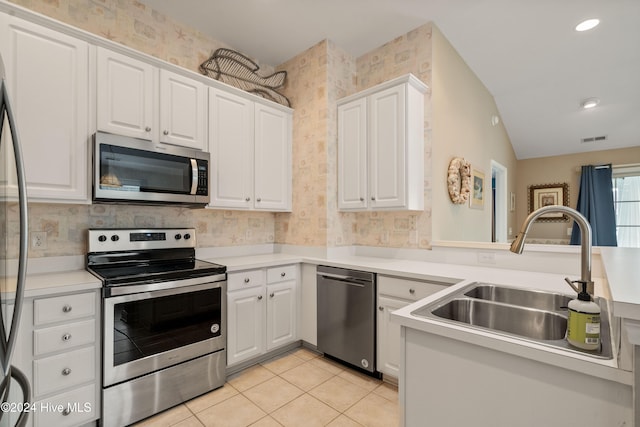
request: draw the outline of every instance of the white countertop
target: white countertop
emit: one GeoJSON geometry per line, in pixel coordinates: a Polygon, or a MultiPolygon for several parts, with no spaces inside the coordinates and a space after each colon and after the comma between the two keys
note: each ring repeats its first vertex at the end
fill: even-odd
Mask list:
{"type": "Polygon", "coordinates": [[[640,320],[640,248],[615,248],[601,247],[600,251],[609,284],[614,315],[618,317],[636,320],[640,320]]]}
{"type": "MultiPolygon", "coordinates": [[[[102,287],[102,282],[86,270],[68,270],[70,271],[27,274],[24,297],[28,298],[70,292],[74,292],[86,290],[98,289],[102,287]]],[[[8,277],[2,282],[3,297],[11,301],[15,295],[16,277],[8,277]]]]}

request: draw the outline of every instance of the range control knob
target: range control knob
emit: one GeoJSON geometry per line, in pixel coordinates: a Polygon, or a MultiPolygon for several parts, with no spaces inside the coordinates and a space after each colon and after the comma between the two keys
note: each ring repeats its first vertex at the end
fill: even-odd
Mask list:
{"type": "Polygon", "coordinates": [[[181,234],[177,234],[174,236],[175,240],[180,240],[182,238],[181,234]]]}
{"type": "Polygon", "coordinates": [[[112,234],[111,239],[113,242],[117,242],[119,240],[119,236],[117,235],[113,235],[112,234]]]}
{"type": "Polygon", "coordinates": [[[189,233],[185,233],[187,234],[184,234],[183,238],[186,240],[188,240],[192,237],[191,236],[189,233]]]}
{"type": "Polygon", "coordinates": [[[107,238],[105,235],[101,235],[98,237],[98,241],[100,242],[104,242],[108,239],[107,238]]]}

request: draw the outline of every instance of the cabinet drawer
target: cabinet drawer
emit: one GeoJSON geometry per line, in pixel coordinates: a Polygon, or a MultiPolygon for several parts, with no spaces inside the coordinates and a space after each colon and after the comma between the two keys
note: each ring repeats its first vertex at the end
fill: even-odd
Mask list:
{"type": "Polygon", "coordinates": [[[75,294],[49,298],[38,299],[34,301],[34,325],[41,325],[49,323],[72,320],[95,315],[96,298],[94,292],[89,293],[75,294]]]}
{"type": "Polygon", "coordinates": [[[62,427],[79,425],[98,418],[98,410],[95,397],[96,395],[95,384],[90,384],[80,388],[54,396],[48,399],[38,402],[34,405],[38,410],[34,412],[34,427],[47,427],[51,426],[62,427]]]}
{"type": "Polygon", "coordinates": [[[95,378],[95,347],[89,347],[33,361],[34,396],[39,396],[91,381],[95,378]]]}
{"type": "Polygon", "coordinates": [[[265,283],[265,273],[263,269],[259,269],[257,270],[251,270],[240,272],[228,274],[228,291],[243,289],[259,286],[263,286],[265,283]]]}
{"type": "Polygon", "coordinates": [[[79,346],[95,342],[95,320],[92,319],[83,321],[70,323],[52,327],[40,329],[34,331],[34,356],[38,356],[53,352],[72,349],[79,346]]]}
{"type": "Polygon", "coordinates": [[[394,277],[382,276],[378,276],[378,294],[391,296],[401,298],[412,301],[416,301],[439,291],[447,288],[446,284],[433,283],[429,282],[403,279],[394,277]]]}
{"type": "Polygon", "coordinates": [[[267,271],[267,283],[269,284],[276,283],[284,281],[296,279],[297,275],[297,270],[296,265],[287,265],[289,266],[284,266],[269,268],[267,271]]]}

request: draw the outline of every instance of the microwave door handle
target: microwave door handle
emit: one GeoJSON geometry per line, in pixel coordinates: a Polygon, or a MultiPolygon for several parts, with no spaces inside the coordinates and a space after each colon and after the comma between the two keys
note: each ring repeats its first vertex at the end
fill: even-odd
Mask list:
{"type": "Polygon", "coordinates": [[[197,190],[198,180],[198,167],[196,159],[192,158],[190,159],[191,165],[192,181],[190,194],[195,195],[197,190]]]}

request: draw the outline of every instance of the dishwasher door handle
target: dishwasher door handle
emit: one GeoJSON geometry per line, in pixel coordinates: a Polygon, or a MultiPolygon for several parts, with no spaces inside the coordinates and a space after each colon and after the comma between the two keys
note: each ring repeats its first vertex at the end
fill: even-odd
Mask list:
{"type": "Polygon", "coordinates": [[[359,283],[355,282],[360,282],[371,283],[371,281],[367,280],[360,279],[356,277],[346,275],[342,275],[330,273],[322,273],[317,275],[322,278],[331,279],[343,281],[347,284],[360,287],[364,287],[366,285],[359,283]]]}

